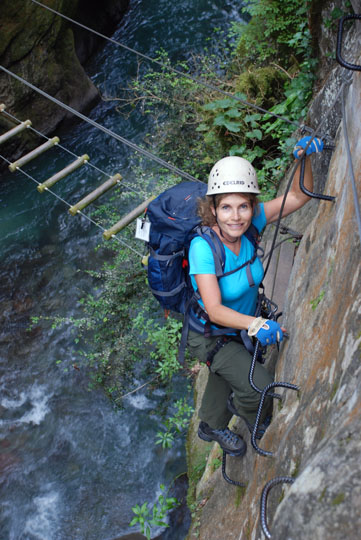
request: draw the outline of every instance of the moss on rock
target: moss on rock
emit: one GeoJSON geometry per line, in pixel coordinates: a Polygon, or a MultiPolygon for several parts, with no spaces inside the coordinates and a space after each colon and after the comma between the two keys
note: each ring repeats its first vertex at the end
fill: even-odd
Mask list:
{"type": "Polygon", "coordinates": [[[284,84],[287,79],[287,75],[277,67],[267,66],[245,71],[239,76],[236,86],[237,91],[244,93],[247,97],[248,100],[258,105],[262,105],[266,108],[270,108],[279,102],[283,98],[284,84]]]}

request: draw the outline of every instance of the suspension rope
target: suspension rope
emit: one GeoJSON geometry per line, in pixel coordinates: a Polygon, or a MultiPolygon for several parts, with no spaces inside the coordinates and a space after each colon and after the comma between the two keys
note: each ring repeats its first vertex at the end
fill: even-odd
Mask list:
{"type": "MultiPolygon", "coordinates": [[[[93,164],[89,161],[87,161],[87,165],[95,170],[100,173],[111,179],[111,175],[110,175],[98,167],[93,164]]],[[[55,148],[59,148],[66,152],[73,157],[78,158],[79,156],[61,144],[57,143],[55,148]]],[[[51,140],[47,136],[33,127],[28,125],[27,129],[29,129],[39,136],[47,140],[51,140]]],[[[21,120],[20,120],[10,113],[4,110],[0,114],[5,115],[10,118],[17,123],[21,124],[21,120]]],[[[127,183],[122,180],[121,185],[122,187],[126,187],[130,192],[138,193],[133,186],[127,183]]]]}
{"type": "Polygon", "coordinates": [[[201,182],[201,181],[184,171],[175,166],[168,163],[162,159],[132,142],[126,139],[118,134],[86,116],[52,96],[27,81],[21,77],[17,75],[0,65],[1,70],[49,100],[86,122],[133,149],[133,150],[142,154],[176,174],[188,180],[192,181],[201,182]]]}
{"type": "Polygon", "coordinates": [[[108,37],[101,33],[43,4],[37,0],[30,0],[35,4],[76,25],[116,45],[121,47],[130,52],[169,71],[173,72],[180,76],[192,81],[208,89],[219,93],[240,102],[244,105],[251,107],[263,113],[279,119],[285,122],[303,129],[305,131],[312,133],[313,129],[302,124],[265,109],[240,97],[190,75],[138,51],[112,38],[108,37]]]}
{"type": "MultiPolygon", "coordinates": [[[[117,241],[125,247],[126,247],[133,252],[138,256],[143,257],[143,254],[139,252],[127,243],[117,236],[111,237],[117,241]]],[[[97,227],[103,232],[107,231],[102,226],[90,217],[83,212],[79,210],[77,213],[97,227]]],[[[64,204],[70,208],[72,205],[67,202],[67,201],[51,190],[51,189],[47,188],[46,191],[62,202],[64,204]]],[[[42,184],[32,176],[19,167],[16,169],[38,185],[42,184]]],[[[0,158],[4,160],[8,165],[11,163],[7,158],[0,154],[0,158]]]]}

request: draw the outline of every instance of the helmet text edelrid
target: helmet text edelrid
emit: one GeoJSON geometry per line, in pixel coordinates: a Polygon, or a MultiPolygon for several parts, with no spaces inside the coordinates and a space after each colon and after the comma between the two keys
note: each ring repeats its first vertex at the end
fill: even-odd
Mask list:
{"type": "Polygon", "coordinates": [[[224,180],[223,185],[243,185],[246,183],[242,180],[232,180],[230,181],[225,181],[224,180]]]}

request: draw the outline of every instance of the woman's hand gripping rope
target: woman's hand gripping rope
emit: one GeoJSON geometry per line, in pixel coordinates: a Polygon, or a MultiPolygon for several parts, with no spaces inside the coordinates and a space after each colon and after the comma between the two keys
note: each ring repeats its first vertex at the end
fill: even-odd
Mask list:
{"type": "Polygon", "coordinates": [[[276,321],[265,319],[261,317],[257,317],[248,328],[248,335],[251,337],[256,337],[260,342],[262,346],[266,346],[272,344],[279,343],[283,340],[284,334],[285,329],[280,326],[276,321]]]}

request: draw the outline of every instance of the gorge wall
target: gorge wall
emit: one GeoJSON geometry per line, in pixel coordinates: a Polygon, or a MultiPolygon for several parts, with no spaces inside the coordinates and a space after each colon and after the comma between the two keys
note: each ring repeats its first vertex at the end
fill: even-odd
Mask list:
{"type": "MultiPolygon", "coordinates": [[[[82,66],[98,46],[105,44],[104,40],[72,24],[29,0],[2,0],[1,5],[0,32],[0,64],[64,103],[79,111],[83,111],[94,105],[99,98],[98,91],[88,77],[82,66]]],[[[68,119],[70,114],[5,73],[0,71],[0,103],[6,104],[6,110],[21,120],[30,119],[40,132],[50,135],[64,119],[68,119]]],[[[128,7],[129,0],[105,0],[101,2],[80,0],[47,0],[45,5],[102,33],[110,35],[128,7]]],[[[31,133],[26,132],[25,136],[11,141],[6,148],[6,155],[16,159],[23,151],[38,143],[32,140],[31,133]]],[[[0,114],[0,127],[3,132],[15,126],[0,114]]]]}
{"type": "MultiPolygon", "coordinates": [[[[210,445],[199,440],[196,434],[199,419],[195,412],[188,435],[188,458],[190,485],[189,499],[192,503],[193,521],[187,540],[243,540],[264,538],[260,523],[260,502],[263,486],[274,477],[289,475],[295,482],[274,487],[268,495],[267,520],[273,539],[286,540],[339,540],[359,538],[361,526],[361,468],[360,461],[361,439],[361,334],[360,253],[361,239],[357,229],[349,163],[346,150],[346,136],[342,121],[341,96],[336,97],[347,74],[352,81],[344,86],[347,132],[350,142],[353,168],[359,195],[361,187],[361,71],[351,72],[335,64],[322,71],[324,65],[331,62],[328,55],[321,67],[318,92],[311,107],[307,124],[315,128],[322,122],[322,132],[330,133],[335,140],[335,150],[313,159],[317,190],[336,196],[334,203],[313,200],[296,215],[288,220],[288,225],[304,233],[291,274],[282,321],[291,338],[283,343],[279,356],[274,350],[268,362],[276,362],[275,380],[291,382],[299,386],[301,391],[276,389],[283,397],[282,404],[275,400],[273,421],[259,444],[260,448],[274,452],[273,457],[262,457],[253,450],[248,431],[240,420],[235,420],[236,430],[243,435],[249,447],[244,459],[227,457],[227,473],[230,478],[246,483],[245,489],[225,483],[220,466],[221,454],[216,444],[208,455],[210,445]],[[198,473],[206,458],[207,464],[201,480],[198,473]]],[[[361,64],[361,23],[354,23],[345,36],[343,55],[351,63],[361,64]]],[[[195,396],[197,409],[207,374],[203,367],[197,379],[195,396]]],[[[321,54],[327,54],[336,37],[336,29],[328,46],[324,38],[320,40],[321,54]]],[[[356,13],[361,13],[361,2],[352,3],[356,13]]],[[[335,3],[328,1],[326,9],[331,10],[335,3]]],[[[322,35],[332,34],[332,29],[325,29],[322,35]]],[[[327,19],[327,13],[321,13],[321,21],[327,19]]]]}

